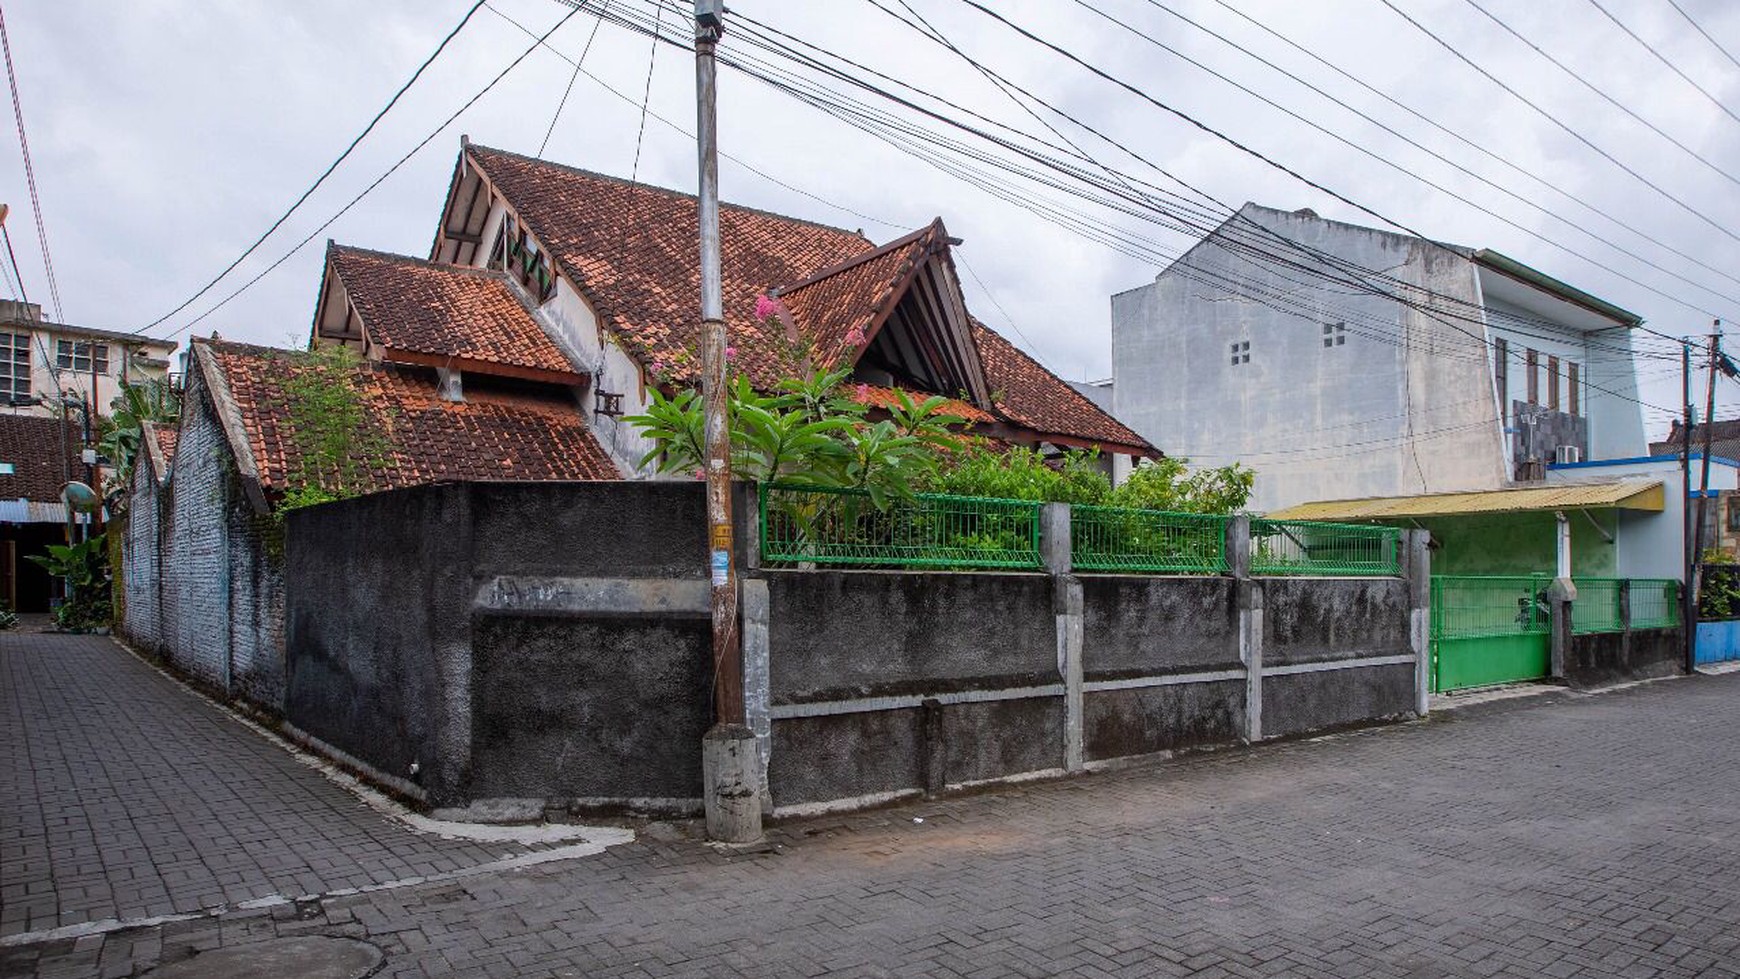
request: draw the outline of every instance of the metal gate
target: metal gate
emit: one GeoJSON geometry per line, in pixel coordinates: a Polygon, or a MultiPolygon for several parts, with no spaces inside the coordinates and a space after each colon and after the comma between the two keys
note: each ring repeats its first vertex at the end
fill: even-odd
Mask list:
{"type": "Polygon", "coordinates": [[[1552,575],[1544,574],[1505,576],[1432,575],[1430,637],[1432,660],[1432,688],[1435,692],[1545,677],[1550,670],[1550,637],[1547,592],[1552,575]]]}

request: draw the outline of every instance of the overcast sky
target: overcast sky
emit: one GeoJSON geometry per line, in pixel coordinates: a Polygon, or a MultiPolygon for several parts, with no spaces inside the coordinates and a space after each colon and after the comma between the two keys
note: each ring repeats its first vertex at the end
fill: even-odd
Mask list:
{"type": "MultiPolygon", "coordinates": [[[[1547,112],[1538,114],[1452,56],[1379,0],[1102,0],[1091,4],[1399,166],[1398,170],[1295,120],[1067,0],[989,4],[1023,26],[1336,192],[1438,239],[1496,249],[1636,312],[1666,334],[1707,333],[1711,315],[1739,316],[1740,220],[1740,69],[1665,0],[1599,1],[1720,103],[1713,103],[1585,0],[1478,0],[1519,32],[1708,162],[1704,163],[1621,112],[1483,16],[1470,0],[1390,0],[1547,112]],[[1526,170],[1723,275],[1698,267],[1419,121],[1237,16],[1236,9],[1526,170]],[[1160,2],[1245,46],[1447,158],[1590,230],[1593,237],[1463,174],[1163,11],[1160,2]],[[1493,212],[1489,214],[1419,182],[1415,173],[1493,212]],[[1553,119],[1617,158],[1605,160],[1553,119]]],[[[15,0],[4,8],[64,314],[69,322],[132,331],[169,312],[224,267],[303,191],[457,23],[472,0],[316,0],[215,4],[190,0],[15,0]]],[[[957,253],[972,310],[1070,380],[1110,375],[1109,295],[1150,281],[1160,267],[1085,239],[744,77],[726,72],[720,82],[721,149],[810,197],[725,161],[721,177],[725,199],[849,228],[884,242],[941,215],[965,244],[957,253]]],[[[490,0],[365,143],[250,261],[154,334],[175,333],[311,234],[314,241],[193,328],[195,333],[298,347],[307,341],[325,238],[426,257],[463,132],[485,144],[536,155],[574,69],[550,50],[537,50],[453,125],[324,232],[318,228],[531,44],[507,16],[541,33],[568,10],[553,0],[490,0]]],[[[1023,38],[959,0],[908,0],[966,52],[1222,202],[1255,201],[1370,225],[1375,219],[1264,164],[1023,38]]],[[[649,40],[608,25],[596,33],[584,68],[576,81],[543,156],[577,166],[692,191],[695,163],[692,130],[693,57],[666,46],[654,58],[644,133],[639,103],[648,81],[649,40]]],[[[974,71],[861,0],[740,0],[733,9],[1030,132],[1039,127],[974,71]]],[[[29,296],[52,309],[16,140],[0,148],[0,194],[29,296]]],[[[1740,5],[1723,0],[1676,0],[1726,50],[1740,54],[1740,5]]],[[[1643,400],[1665,408],[1680,403],[1677,363],[1642,359],[1643,400]]],[[[1176,254],[1189,238],[1100,211],[1095,222],[1129,230],[1176,254]]],[[[1105,164],[1154,182],[1156,173],[1077,130],[1069,132],[1105,164]]],[[[578,58],[597,22],[582,12],[550,39],[559,51],[578,58]]],[[[1666,412],[1645,410],[1652,438],[1666,429],[1666,412]]],[[[1724,381],[1723,404],[1740,406],[1740,384],[1724,381]]]]}

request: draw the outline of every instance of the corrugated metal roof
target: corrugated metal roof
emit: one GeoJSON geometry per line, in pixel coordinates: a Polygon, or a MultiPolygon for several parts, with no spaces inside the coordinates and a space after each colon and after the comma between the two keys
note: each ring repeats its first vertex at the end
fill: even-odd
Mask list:
{"type": "Polygon", "coordinates": [[[0,500],[0,523],[65,523],[66,518],[64,506],[58,502],[45,502],[21,499],[0,500]]]}
{"type": "Polygon", "coordinates": [[[1665,492],[1662,480],[1630,480],[1584,483],[1556,483],[1502,490],[1303,503],[1266,515],[1273,519],[1312,520],[1357,520],[1589,508],[1612,508],[1659,512],[1665,507],[1665,492]]]}

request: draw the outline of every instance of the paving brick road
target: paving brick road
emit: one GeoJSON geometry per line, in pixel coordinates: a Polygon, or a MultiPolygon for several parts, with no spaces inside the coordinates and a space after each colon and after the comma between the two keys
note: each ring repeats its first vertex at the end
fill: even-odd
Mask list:
{"type": "MultiPolygon", "coordinates": [[[[1556,695],[1493,703],[1413,724],[1252,750],[1218,752],[1144,768],[778,827],[773,851],[728,857],[694,842],[652,838],[572,861],[69,939],[0,948],[0,973],[121,976],[207,949],[291,934],[343,934],[379,944],[393,976],[1024,976],[1555,977],[1740,976],[1740,675],[1663,682],[1597,696],[1556,695]]],[[[124,832],[101,803],[141,776],[91,760],[133,729],[101,720],[49,719],[40,706],[31,717],[77,744],[30,752],[89,781],[45,809],[54,839],[124,832]]],[[[57,681],[50,650],[6,647],[9,738],[26,702],[83,700],[75,690],[101,662],[110,690],[144,690],[154,713],[197,718],[211,711],[133,675],[144,668],[112,650],[57,681]]],[[[247,845],[260,860],[304,861],[305,847],[367,856],[379,835],[318,842],[325,824],[342,833],[357,815],[335,802],[304,810],[281,843],[262,830],[247,845]]],[[[255,774],[232,804],[257,813],[256,792],[292,805],[302,791],[279,784],[300,774],[276,748],[228,749],[255,774]]],[[[204,758],[153,769],[154,793],[168,806],[208,775],[204,758]]],[[[7,772],[7,785],[34,792],[28,772],[7,772]]]]}

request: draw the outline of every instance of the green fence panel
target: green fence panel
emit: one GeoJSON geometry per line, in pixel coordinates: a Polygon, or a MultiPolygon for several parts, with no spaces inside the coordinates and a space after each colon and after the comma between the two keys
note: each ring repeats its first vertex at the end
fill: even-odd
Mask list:
{"type": "Polygon", "coordinates": [[[927,494],[893,502],[886,510],[876,507],[866,492],[850,490],[825,489],[766,483],[759,490],[762,559],[766,564],[803,563],[888,567],[1001,568],[1039,568],[1039,504],[1034,502],[927,494]]]}
{"type": "Polygon", "coordinates": [[[1432,690],[1445,691],[1544,677],[1550,670],[1550,608],[1546,597],[1552,576],[1544,574],[1509,576],[1433,576],[1431,580],[1431,613],[1432,690]]]}
{"type": "Polygon", "coordinates": [[[1576,590],[1576,597],[1572,604],[1572,633],[1580,635],[1623,631],[1624,625],[1621,612],[1620,595],[1623,578],[1577,578],[1572,579],[1576,590]]]}
{"type": "Polygon", "coordinates": [[[1673,579],[1639,579],[1631,579],[1629,599],[1631,629],[1672,628],[1678,626],[1681,620],[1680,583],[1673,579]]]}
{"type": "Polygon", "coordinates": [[[1218,574],[1228,570],[1225,547],[1228,517],[1152,510],[1082,505],[1071,505],[1071,562],[1074,569],[1092,571],[1134,571],[1218,574]]]}
{"type": "Polygon", "coordinates": [[[1251,520],[1252,545],[1251,572],[1257,575],[1396,576],[1401,574],[1402,532],[1399,528],[1305,521],[1273,520],[1257,518],[1251,520]]]}

